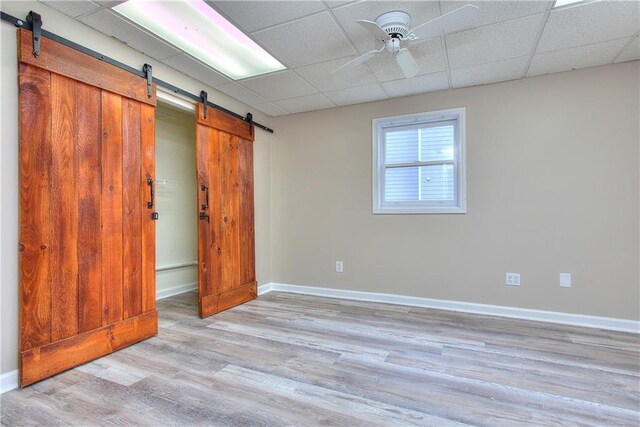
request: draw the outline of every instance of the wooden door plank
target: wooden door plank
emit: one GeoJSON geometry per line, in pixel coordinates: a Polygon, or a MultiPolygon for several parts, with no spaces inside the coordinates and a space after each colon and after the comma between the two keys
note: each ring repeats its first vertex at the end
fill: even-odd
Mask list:
{"type": "MultiPolygon", "coordinates": [[[[200,212],[210,215],[215,208],[214,199],[210,198],[210,209],[203,209],[201,204],[206,204],[206,190],[203,190],[203,186],[209,189],[209,195],[215,197],[211,187],[210,176],[209,147],[211,143],[209,136],[209,127],[196,124],[196,153],[197,203],[196,209],[200,212]]],[[[211,232],[211,218],[207,221],[198,218],[198,286],[200,299],[205,295],[209,295],[212,293],[211,260],[213,256],[213,241],[215,237],[211,232]]]]}
{"type": "Polygon", "coordinates": [[[220,131],[213,128],[207,128],[208,130],[208,158],[210,182],[210,199],[211,206],[210,210],[211,222],[209,225],[212,240],[210,247],[211,254],[209,272],[211,279],[212,287],[208,295],[218,292],[222,284],[223,278],[222,274],[223,264],[223,235],[222,230],[223,214],[223,208],[221,195],[224,187],[222,147],[220,140],[220,131]]]}
{"type": "Polygon", "coordinates": [[[51,341],[57,341],[78,334],[78,254],[77,250],[78,234],[78,215],[77,160],[75,142],[75,101],[77,97],[75,81],[56,74],[51,74],[52,123],[52,155],[51,178],[52,214],[52,279],[51,298],[52,322],[51,341]]]}
{"type": "Polygon", "coordinates": [[[141,179],[140,183],[141,193],[141,222],[142,226],[141,235],[142,242],[141,253],[141,278],[142,292],[141,311],[145,313],[155,309],[156,294],[155,261],[155,221],[151,219],[151,213],[155,211],[155,206],[151,209],[147,209],[147,203],[150,199],[149,187],[146,179],[155,179],[155,108],[141,103],[141,179]]]}
{"type": "Polygon", "coordinates": [[[122,154],[123,150],[122,131],[122,98],[118,95],[102,90],[102,239],[102,260],[104,268],[102,270],[103,300],[103,326],[123,320],[123,286],[122,282],[123,274],[122,255],[123,233],[122,214],[122,154]]]}
{"type": "Polygon", "coordinates": [[[254,140],[254,126],[248,122],[237,118],[218,110],[211,108],[207,108],[207,116],[205,119],[202,104],[198,104],[201,108],[197,109],[196,112],[197,122],[212,128],[218,129],[230,134],[252,141],[254,140]]]}
{"type": "Polygon", "coordinates": [[[78,256],[78,332],[85,332],[102,326],[102,276],[101,231],[101,184],[102,178],[101,157],[101,130],[100,126],[101,114],[101,93],[100,89],[80,83],[77,86],[77,98],[83,101],[75,104],[77,153],[79,161],[78,179],[82,186],[79,196],[78,256]]]}
{"type": "Polygon", "coordinates": [[[25,29],[18,29],[18,58],[19,62],[25,63],[57,73],[96,87],[102,88],[129,98],[152,105],[156,105],[155,85],[151,97],[148,97],[146,79],[93,57],[44,37],[40,39],[41,45],[40,54],[37,58],[33,55],[32,32],[25,29]]]}
{"type": "Polygon", "coordinates": [[[240,211],[239,218],[240,242],[240,283],[245,284],[255,281],[255,242],[254,219],[254,184],[253,161],[253,142],[239,138],[238,152],[239,164],[240,202],[239,207],[240,211]]]}
{"type": "Polygon", "coordinates": [[[257,282],[251,282],[223,292],[215,292],[214,294],[204,297],[201,302],[204,312],[204,317],[215,314],[244,303],[257,297],[257,282]]]}
{"type": "Polygon", "coordinates": [[[146,313],[108,325],[59,341],[48,344],[41,347],[22,352],[20,357],[23,368],[21,374],[21,383],[23,387],[120,349],[157,334],[157,311],[153,310],[146,313]]]}
{"type": "Polygon", "coordinates": [[[238,178],[238,138],[225,132],[219,132],[219,136],[222,146],[222,176],[224,183],[220,196],[223,216],[221,224],[222,248],[222,280],[220,288],[221,292],[229,291],[240,285],[240,249],[238,221],[240,196],[238,178]]]}
{"type": "Polygon", "coordinates": [[[123,319],[141,314],[142,304],[141,258],[142,252],[141,175],[141,128],[140,103],[129,99],[123,99],[122,122],[123,154],[123,191],[122,195],[123,205],[123,239],[122,254],[123,276],[123,319]]]}
{"type": "Polygon", "coordinates": [[[50,178],[51,152],[51,113],[50,72],[23,64],[19,65],[19,120],[20,130],[19,147],[20,167],[19,171],[20,187],[20,235],[19,240],[20,284],[20,350],[26,350],[51,342],[51,277],[50,273],[51,251],[50,195],[48,189],[50,178]]]}

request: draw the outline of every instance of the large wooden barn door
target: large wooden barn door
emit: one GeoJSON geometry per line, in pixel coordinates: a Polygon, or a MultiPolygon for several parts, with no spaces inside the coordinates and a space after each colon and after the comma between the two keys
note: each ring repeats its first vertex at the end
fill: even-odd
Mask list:
{"type": "Polygon", "coordinates": [[[151,192],[155,167],[154,150],[155,86],[148,97],[146,80],[46,38],[42,37],[39,57],[33,55],[32,32],[18,29],[20,164],[20,384],[25,386],[157,334],[157,314],[155,308],[155,225],[152,217],[151,192]]]}
{"type": "Polygon", "coordinates": [[[255,275],[254,214],[253,152],[253,125],[211,108],[207,109],[206,115],[202,104],[197,104],[196,144],[199,222],[198,233],[198,252],[199,270],[198,283],[200,316],[205,317],[253,299],[257,296],[257,285],[255,275]]]}

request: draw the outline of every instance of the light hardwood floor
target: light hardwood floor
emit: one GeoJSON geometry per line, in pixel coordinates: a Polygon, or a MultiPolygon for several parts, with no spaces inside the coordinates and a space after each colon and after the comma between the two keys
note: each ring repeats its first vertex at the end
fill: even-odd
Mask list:
{"type": "Polygon", "coordinates": [[[339,426],[414,425],[633,425],[640,425],[640,340],[639,335],[452,312],[279,293],[270,293],[244,305],[206,319],[198,319],[194,292],[159,301],[160,327],[159,336],[22,390],[9,392],[1,396],[2,425],[250,425],[339,426]]]}

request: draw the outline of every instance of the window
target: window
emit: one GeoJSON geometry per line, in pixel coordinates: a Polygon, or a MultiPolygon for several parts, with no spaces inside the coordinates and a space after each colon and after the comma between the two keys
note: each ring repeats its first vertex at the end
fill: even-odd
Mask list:
{"type": "Polygon", "coordinates": [[[456,109],[377,119],[373,119],[373,212],[377,214],[392,213],[466,213],[465,168],[464,160],[465,140],[465,108],[456,109]]]}

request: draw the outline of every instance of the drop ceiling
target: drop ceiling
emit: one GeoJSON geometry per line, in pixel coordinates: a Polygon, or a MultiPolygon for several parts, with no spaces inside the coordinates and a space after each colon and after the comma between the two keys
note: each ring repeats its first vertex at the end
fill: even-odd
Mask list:
{"type": "Polygon", "coordinates": [[[40,0],[45,4],[95,29],[120,40],[135,49],[271,116],[276,116],[373,101],[452,88],[459,88],[640,59],[640,1],[596,1],[554,9],[552,1],[314,1],[246,1],[216,0],[207,2],[286,66],[287,70],[242,80],[233,81],[186,54],[139,28],[110,10],[117,1],[88,1],[40,0]],[[420,67],[419,75],[411,79],[405,79],[391,56],[379,56],[362,65],[348,68],[334,75],[331,71],[358,55],[374,48],[374,38],[356,23],[357,19],[373,20],[382,13],[393,10],[410,12],[414,25],[427,21],[469,3],[479,6],[481,11],[472,23],[459,31],[430,39],[409,47],[420,67]]]}

